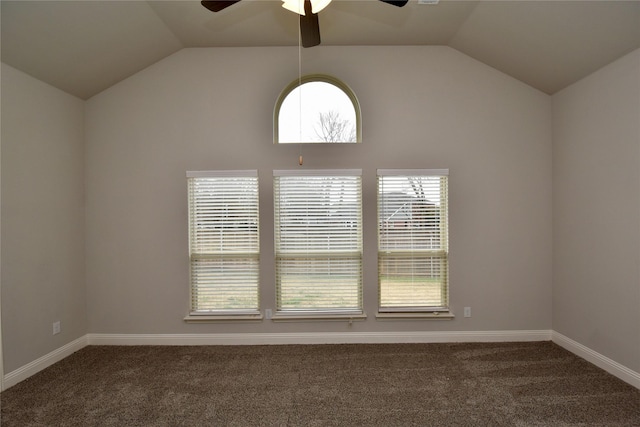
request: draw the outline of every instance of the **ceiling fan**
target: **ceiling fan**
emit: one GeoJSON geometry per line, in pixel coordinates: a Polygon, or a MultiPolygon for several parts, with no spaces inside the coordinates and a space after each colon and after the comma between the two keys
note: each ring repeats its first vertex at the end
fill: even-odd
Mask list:
{"type": "MultiPolygon", "coordinates": [[[[300,28],[301,42],[303,47],[312,47],[320,44],[320,34],[318,17],[318,13],[332,1],[330,0],[283,0],[283,7],[300,15],[300,28]]],[[[201,3],[204,7],[213,12],[218,12],[242,0],[202,0],[201,3]]],[[[406,5],[409,0],[379,0],[379,1],[399,7],[406,5]]]]}

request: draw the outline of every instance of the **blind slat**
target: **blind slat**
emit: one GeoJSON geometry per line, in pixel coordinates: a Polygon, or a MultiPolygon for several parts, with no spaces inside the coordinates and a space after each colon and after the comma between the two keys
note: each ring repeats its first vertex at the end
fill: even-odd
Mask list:
{"type": "Polygon", "coordinates": [[[287,171],[275,171],[274,176],[274,190],[277,311],[282,312],[313,313],[362,312],[362,196],[360,170],[356,175],[349,175],[352,171],[333,171],[324,175],[317,170],[300,174],[287,171]]]}
{"type": "Polygon", "coordinates": [[[417,170],[378,170],[378,255],[379,305],[381,311],[415,311],[444,310],[448,309],[448,170],[423,171],[417,170]]]}
{"type": "Polygon", "coordinates": [[[258,182],[257,171],[200,171],[202,172],[187,172],[189,200],[189,228],[191,300],[191,308],[193,312],[227,314],[236,312],[240,314],[257,312],[259,305],[259,225],[258,182]]]}

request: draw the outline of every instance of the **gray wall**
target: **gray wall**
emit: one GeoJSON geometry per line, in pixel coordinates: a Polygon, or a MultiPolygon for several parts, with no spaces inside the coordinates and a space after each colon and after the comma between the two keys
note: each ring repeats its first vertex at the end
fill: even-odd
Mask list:
{"type": "Polygon", "coordinates": [[[187,200],[185,171],[192,170],[258,168],[261,196],[262,308],[274,308],[272,169],[297,168],[299,146],[273,146],[272,119],[274,104],[281,90],[298,76],[298,48],[184,49],[87,101],[86,106],[86,243],[88,330],[93,333],[168,333],[458,330],[551,330],[552,262],[552,162],[550,97],[447,47],[320,47],[303,51],[303,73],[326,73],[340,78],[354,90],[362,106],[363,144],[303,147],[304,168],[363,168],[364,214],[364,282],[366,321],[348,326],[347,322],[219,324],[188,324],[182,321],[188,310],[187,200]],[[457,316],[453,321],[376,321],[377,282],[375,169],[380,168],[450,168],[451,305],[457,316]],[[462,306],[472,306],[473,318],[462,318],[462,306]]]}
{"type": "Polygon", "coordinates": [[[364,142],[359,146],[302,146],[306,168],[362,168],[364,172],[365,308],[370,318],[349,328],[345,323],[186,324],[182,320],[188,309],[188,274],[185,170],[258,168],[261,181],[262,307],[273,308],[273,227],[271,170],[297,168],[298,146],[272,146],[272,109],[280,90],[298,75],[297,48],[190,49],[181,51],[84,103],[2,64],[2,333],[5,372],[12,371],[88,333],[152,333],[463,330],[554,330],[638,372],[640,368],[640,152],[640,51],[634,52],[551,98],[447,47],[320,47],[303,51],[303,73],[330,73],[353,88],[362,105],[364,142]],[[376,271],[375,168],[450,168],[451,208],[451,304],[458,317],[452,321],[376,321],[376,271]],[[460,317],[462,306],[474,308],[471,320],[460,317]],[[53,337],[50,324],[62,321],[62,333],[53,337]]]}
{"type": "Polygon", "coordinates": [[[84,102],[2,64],[2,162],[1,167],[2,269],[2,334],[5,372],[10,372],[82,336],[87,333],[86,299],[84,269],[84,153],[83,116],[84,102]],[[52,335],[52,323],[60,320],[62,332],[58,335],[52,335]]]}
{"type": "Polygon", "coordinates": [[[554,256],[553,325],[554,330],[640,373],[640,50],[637,50],[553,96],[553,168],[554,256]]]}

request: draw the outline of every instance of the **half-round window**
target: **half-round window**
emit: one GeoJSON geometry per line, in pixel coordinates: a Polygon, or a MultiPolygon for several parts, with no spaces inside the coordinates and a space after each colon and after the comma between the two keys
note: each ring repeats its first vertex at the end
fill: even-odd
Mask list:
{"type": "Polygon", "coordinates": [[[361,120],[359,104],[355,95],[348,86],[337,79],[327,75],[308,75],[292,81],[282,92],[276,103],[274,113],[274,143],[356,143],[361,142],[361,120]]]}

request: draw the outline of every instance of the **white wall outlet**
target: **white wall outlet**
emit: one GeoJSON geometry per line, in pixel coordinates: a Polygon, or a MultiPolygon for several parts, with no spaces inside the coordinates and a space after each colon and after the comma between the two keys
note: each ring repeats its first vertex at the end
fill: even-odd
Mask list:
{"type": "Polygon", "coordinates": [[[469,318],[471,317],[471,307],[464,307],[464,317],[469,318]]]}
{"type": "Polygon", "coordinates": [[[265,309],[265,318],[267,319],[271,319],[272,317],[272,309],[265,309]]]}
{"type": "Polygon", "coordinates": [[[61,331],[61,326],[60,321],[57,321],[53,323],[53,335],[59,334],[61,331]]]}

